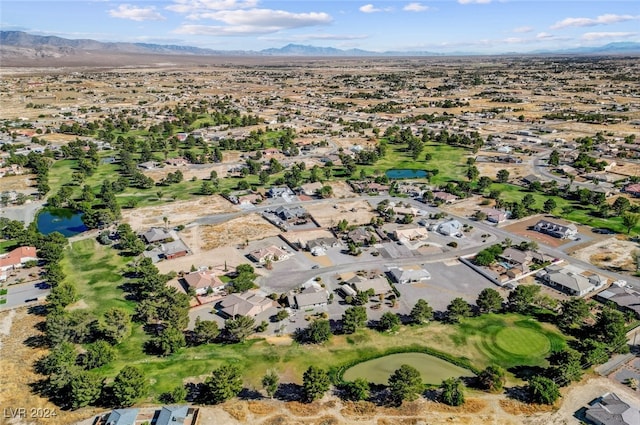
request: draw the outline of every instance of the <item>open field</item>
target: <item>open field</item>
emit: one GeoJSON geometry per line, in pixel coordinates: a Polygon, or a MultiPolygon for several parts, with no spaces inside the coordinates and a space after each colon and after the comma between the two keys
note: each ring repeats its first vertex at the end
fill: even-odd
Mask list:
{"type": "Polygon", "coordinates": [[[159,205],[122,210],[122,221],[130,224],[134,230],[145,231],[152,226],[164,227],[164,216],[168,220],[167,225],[173,227],[183,224],[187,224],[197,217],[214,214],[238,211],[239,209],[221,196],[217,195],[199,197],[188,201],[182,201],[168,202],[159,205]]]}
{"type": "Polygon", "coordinates": [[[273,236],[277,236],[280,232],[278,228],[274,226],[257,214],[249,214],[215,225],[199,225],[199,231],[202,242],[201,249],[205,251],[224,246],[241,244],[248,240],[262,239],[273,236]]]}
{"type": "Polygon", "coordinates": [[[617,271],[636,272],[636,267],[631,253],[638,248],[638,244],[624,239],[621,237],[610,237],[589,246],[572,252],[572,256],[586,262],[589,262],[599,267],[608,270],[617,271]]]}
{"type": "Polygon", "coordinates": [[[348,201],[330,201],[325,202],[308,206],[307,209],[320,226],[326,228],[336,226],[341,219],[347,220],[349,224],[366,224],[370,223],[371,218],[376,215],[367,201],[360,200],[348,201]]]}

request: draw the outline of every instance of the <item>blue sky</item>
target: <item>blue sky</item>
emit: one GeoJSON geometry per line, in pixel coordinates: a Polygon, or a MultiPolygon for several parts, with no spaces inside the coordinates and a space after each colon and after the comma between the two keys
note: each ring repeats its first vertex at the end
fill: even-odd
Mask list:
{"type": "Polygon", "coordinates": [[[640,1],[586,1],[548,0],[532,1],[510,0],[364,1],[299,0],[281,1],[255,0],[125,0],[67,1],[45,0],[3,0],[0,4],[0,27],[4,30],[20,30],[43,35],[55,35],[67,38],[88,38],[103,41],[119,41],[187,45],[226,50],[258,50],[292,43],[383,51],[388,50],[450,52],[460,51],[482,53],[519,52],[603,45],[610,42],[629,41],[640,42],[640,1]]]}

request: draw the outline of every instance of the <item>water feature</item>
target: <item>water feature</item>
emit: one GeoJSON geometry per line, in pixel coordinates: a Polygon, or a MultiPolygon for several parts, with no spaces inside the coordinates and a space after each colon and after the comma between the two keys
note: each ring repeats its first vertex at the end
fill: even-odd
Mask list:
{"type": "Polygon", "coordinates": [[[83,213],[74,210],[62,208],[47,208],[41,212],[37,217],[37,228],[42,234],[47,235],[56,231],[62,234],[66,237],[70,237],[88,230],[82,220],[83,213]]]}
{"type": "Polygon", "coordinates": [[[385,175],[390,179],[403,179],[424,178],[428,178],[428,172],[424,170],[416,169],[390,169],[385,172],[385,175]]]}
{"type": "Polygon", "coordinates": [[[346,370],[343,376],[344,381],[352,381],[358,378],[362,378],[374,384],[387,384],[390,375],[403,364],[409,365],[417,369],[420,373],[424,382],[429,384],[438,385],[444,380],[453,377],[457,378],[463,376],[470,377],[475,375],[467,369],[458,366],[437,357],[422,353],[413,352],[388,355],[363,362],[355,365],[346,370]]]}

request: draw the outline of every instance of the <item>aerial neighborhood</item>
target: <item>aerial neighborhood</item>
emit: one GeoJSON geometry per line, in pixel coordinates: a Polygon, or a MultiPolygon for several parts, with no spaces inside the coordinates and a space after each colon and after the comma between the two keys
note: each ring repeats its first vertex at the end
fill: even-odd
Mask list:
{"type": "Polygon", "coordinates": [[[640,347],[636,329],[640,323],[640,69],[637,59],[623,56],[590,58],[532,56],[525,58],[336,59],[190,66],[167,63],[132,68],[4,69],[0,85],[0,295],[2,370],[20,383],[16,394],[0,393],[18,407],[18,396],[59,415],[59,423],[144,424],[208,424],[216,418],[230,418],[228,423],[357,423],[385,414],[378,423],[407,423],[400,417],[436,415],[433,423],[444,423],[448,414],[471,418],[499,397],[501,414],[495,422],[451,422],[456,423],[521,423],[522,415],[540,415],[541,423],[636,424],[640,414],[640,347]],[[562,416],[565,402],[572,407],[566,422],[562,416]]]}

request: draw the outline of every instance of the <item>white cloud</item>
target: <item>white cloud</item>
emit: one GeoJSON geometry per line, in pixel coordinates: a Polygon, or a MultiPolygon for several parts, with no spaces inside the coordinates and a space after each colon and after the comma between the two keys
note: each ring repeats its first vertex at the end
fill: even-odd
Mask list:
{"type": "Polygon", "coordinates": [[[403,8],[404,11],[417,12],[421,12],[426,11],[430,9],[429,7],[417,2],[406,4],[403,8]]]}
{"type": "Polygon", "coordinates": [[[487,4],[491,2],[493,0],[458,0],[458,3],[463,4],[487,4]]]}
{"type": "Polygon", "coordinates": [[[209,19],[222,22],[227,26],[217,25],[212,26],[202,25],[182,25],[173,32],[181,34],[230,35],[266,34],[289,29],[321,25],[326,25],[332,22],[331,16],[325,13],[312,12],[308,13],[294,13],[280,10],[262,9],[251,9],[247,10],[225,10],[188,16],[192,19],[209,19]]]}
{"type": "Polygon", "coordinates": [[[372,4],[367,4],[365,5],[360,7],[359,10],[364,13],[371,13],[382,12],[383,10],[379,8],[377,8],[372,4]]]}
{"type": "Polygon", "coordinates": [[[604,14],[594,18],[586,18],[582,17],[574,18],[567,18],[552,25],[550,29],[557,29],[569,27],[584,27],[602,25],[606,25],[640,19],[640,15],[635,16],[631,15],[604,14]]]}
{"type": "Polygon", "coordinates": [[[513,32],[518,33],[526,33],[531,32],[535,29],[533,27],[527,26],[521,26],[523,27],[518,27],[514,29],[513,28],[513,32]]]}
{"type": "Polygon", "coordinates": [[[630,32],[590,32],[582,35],[581,39],[589,41],[604,39],[615,38],[619,39],[622,38],[628,38],[633,37],[638,35],[638,33],[630,32]]]}
{"type": "Polygon", "coordinates": [[[109,15],[112,17],[137,21],[156,21],[165,20],[166,18],[156,11],[154,6],[144,7],[142,8],[127,4],[121,4],[115,9],[109,10],[109,15]]]}
{"type": "Polygon", "coordinates": [[[537,34],[536,35],[535,39],[541,40],[545,39],[546,40],[555,38],[555,36],[551,34],[545,32],[541,32],[537,34]]]}
{"type": "Polygon", "coordinates": [[[167,6],[166,9],[178,13],[186,13],[207,10],[227,10],[251,8],[258,6],[258,0],[173,0],[174,4],[167,6]]]}

